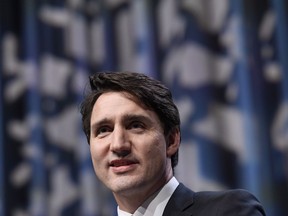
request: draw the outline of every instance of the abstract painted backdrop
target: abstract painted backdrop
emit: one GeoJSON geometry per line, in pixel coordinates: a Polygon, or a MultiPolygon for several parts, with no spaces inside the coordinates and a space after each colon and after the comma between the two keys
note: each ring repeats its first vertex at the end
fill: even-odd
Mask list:
{"type": "Polygon", "coordinates": [[[0,216],[62,216],[70,215],[96,216],[116,215],[115,204],[112,194],[96,179],[90,159],[89,147],[81,130],[79,107],[87,81],[88,75],[102,70],[117,71],[127,70],[147,74],[160,80],[170,87],[181,114],[182,128],[182,140],[179,165],[176,169],[177,178],[196,191],[203,190],[222,190],[232,188],[244,188],[255,194],[264,206],[268,215],[277,216],[287,215],[288,185],[288,2],[283,0],[106,0],[0,0],[0,95],[1,99],[0,116],[0,216]]]}

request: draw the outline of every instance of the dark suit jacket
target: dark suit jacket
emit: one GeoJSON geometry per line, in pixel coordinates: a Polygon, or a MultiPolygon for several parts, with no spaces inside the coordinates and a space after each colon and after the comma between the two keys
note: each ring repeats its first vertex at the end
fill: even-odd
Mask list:
{"type": "Polygon", "coordinates": [[[220,192],[194,192],[189,189],[180,183],[172,195],[167,204],[164,211],[163,216],[211,216],[235,216],[233,215],[242,216],[257,216],[266,215],[261,205],[255,197],[247,191],[239,189],[235,190],[231,190],[220,192]]]}

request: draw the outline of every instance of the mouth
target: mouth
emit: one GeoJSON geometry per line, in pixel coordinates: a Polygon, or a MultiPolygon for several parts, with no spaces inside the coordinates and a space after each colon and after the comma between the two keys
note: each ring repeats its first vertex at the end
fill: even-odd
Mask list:
{"type": "Polygon", "coordinates": [[[133,160],[123,159],[118,159],[110,162],[109,165],[114,173],[118,174],[125,173],[131,171],[135,169],[137,164],[138,164],[137,162],[133,160]]]}
{"type": "Polygon", "coordinates": [[[132,164],[136,164],[136,162],[131,160],[123,159],[119,159],[111,161],[109,165],[112,167],[114,167],[127,166],[132,164]]]}

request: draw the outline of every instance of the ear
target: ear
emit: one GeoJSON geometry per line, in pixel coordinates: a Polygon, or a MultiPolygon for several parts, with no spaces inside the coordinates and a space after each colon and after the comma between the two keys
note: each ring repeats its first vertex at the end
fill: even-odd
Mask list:
{"type": "Polygon", "coordinates": [[[170,157],[176,153],[179,148],[180,144],[181,136],[179,128],[178,127],[173,129],[172,129],[168,135],[167,138],[167,148],[166,153],[168,157],[170,157]]]}

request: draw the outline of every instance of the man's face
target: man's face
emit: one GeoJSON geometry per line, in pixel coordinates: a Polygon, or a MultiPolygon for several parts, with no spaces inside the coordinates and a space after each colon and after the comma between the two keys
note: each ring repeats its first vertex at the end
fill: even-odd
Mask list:
{"type": "Polygon", "coordinates": [[[101,95],[95,103],[92,111],[91,120],[90,148],[94,169],[98,177],[114,194],[127,195],[138,194],[141,196],[149,195],[162,186],[173,176],[170,157],[176,150],[171,150],[167,152],[166,141],[160,121],[156,113],[141,106],[124,93],[118,92],[109,92],[101,95]]]}

